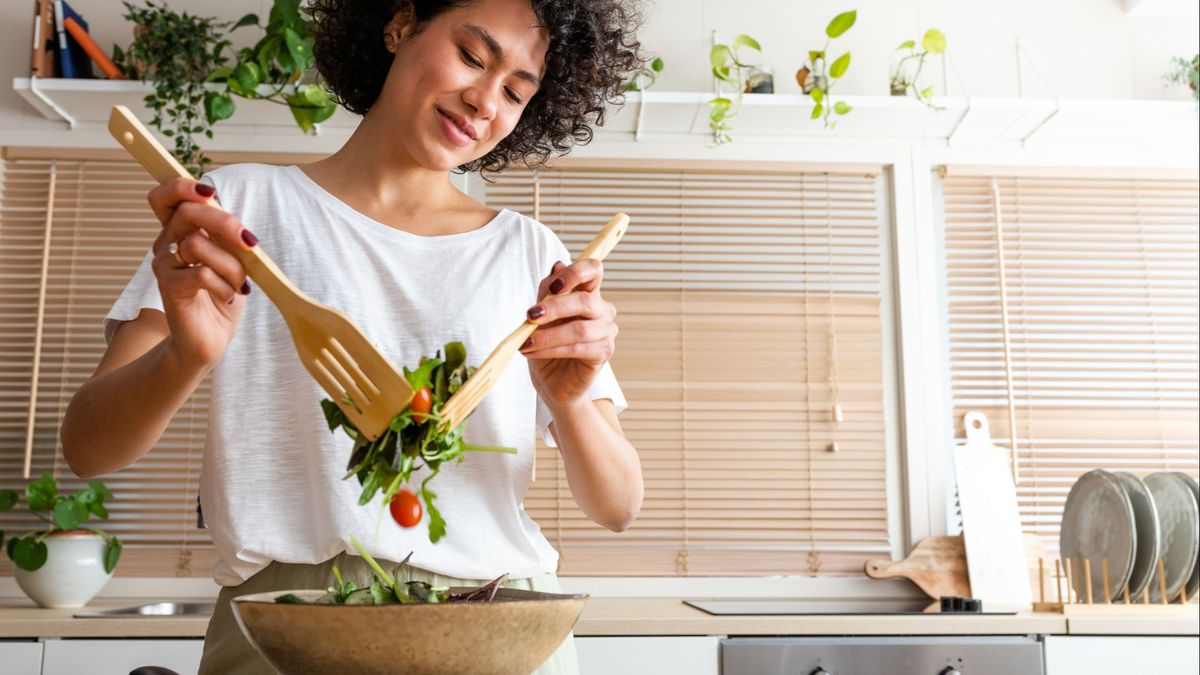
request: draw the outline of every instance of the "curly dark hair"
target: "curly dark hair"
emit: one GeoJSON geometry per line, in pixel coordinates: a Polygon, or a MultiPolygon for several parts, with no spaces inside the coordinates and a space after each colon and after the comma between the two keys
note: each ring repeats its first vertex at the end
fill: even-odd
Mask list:
{"type": "MultiPolygon", "coordinates": [[[[531,169],[545,163],[553,154],[566,154],[575,145],[592,141],[592,125],[603,125],[606,104],[623,104],[624,79],[646,62],[635,34],[642,17],[627,0],[531,0],[532,10],[550,34],[540,89],[529,101],[513,131],[484,156],[458,168],[465,171],[497,172],[518,162],[531,169]]],[[[470,4],[470,0],[313,0],[311,7],[315,37],[313,49],[317,69],[339,103],[351,112],[365,116],[381,93],[392,59],[383,41],[384,29],[398,10],[412,5],[417,31],[441,13],[470,4]]]]}

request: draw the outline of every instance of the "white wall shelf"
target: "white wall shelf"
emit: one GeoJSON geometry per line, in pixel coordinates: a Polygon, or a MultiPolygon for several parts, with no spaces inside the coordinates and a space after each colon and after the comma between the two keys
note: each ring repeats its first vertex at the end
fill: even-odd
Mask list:
{"type": "MultiPolygon", "coordinates": [[[[812,102],[806,95],[747,94],[741,111],[731,122],[733,138],[750,142],[828,142],[868,140],[1019,147],[1035,143],[1196,144],[1200,137],[1195,105],[1187,101],[1061,100],[1045,98],[941,98],[933,100],[943,110],[933,110],[907,97],[852,96],[834,97],[852,104],[854,111],[837,119],[836,129],[826,129],[820,120],[811,120],[812,102]]],[[[72,144],[68,138],[51,144],[93,146],[98,132],[103,136],[111,105],[124,104],[145,120],[151,116],[141,101],[152,85],[131,81],[14,78],[12,87],[41,115],[79,133],[72,144]]],[[[323,152],[337,149],[355,128],[359,118],[341,109],[319,127],[319,135],[303,136],[283,105],[235,98],[238,108],[235,116],[214,126],[215,138],[205,145],[213,150],[290,150],[302,152],[323,152]]],[[[649,92],[628,94],[626,106],[611,111],[604,127],[597,130],[597,140],[710,144],[708,109],[711,92],[649,92]]],[[[32,145],[16,137],[0,141],[9,145],[32,145]]]]}

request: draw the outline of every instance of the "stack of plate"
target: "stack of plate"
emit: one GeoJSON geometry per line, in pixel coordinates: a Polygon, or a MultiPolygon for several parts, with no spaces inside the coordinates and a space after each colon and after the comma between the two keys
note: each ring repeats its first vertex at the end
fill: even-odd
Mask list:
{"type": "Polygon", "coordinates": [[[1143,480],[1129,473],[1094,470],[1080,477],[1070,491],[1064,509],[1060,533],[1060,554],[1063,559],[1073,561],[1072,586],[1081,599],[1088,597],[1083,561],[1090,561],[1091,595],[1094,602],[1122,599],[1127,583],[1131,600],[1141,599],[1145,590],[1152,602],[1161,602],[1159,560],[1163,563],[1167,602],[1176,600],[1184,591],[1190,600],[1200,591],[1200,487],[1191,476],[1178,472],[1162,472],[1149,475],[1143,480]],[[1107,580],[1101,571],[1107,560],[1107,580]]]}

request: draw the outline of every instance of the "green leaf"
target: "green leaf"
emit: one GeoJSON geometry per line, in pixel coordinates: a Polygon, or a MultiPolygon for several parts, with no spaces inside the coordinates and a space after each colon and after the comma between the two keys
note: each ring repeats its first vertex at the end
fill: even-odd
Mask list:
{"type": "Polygon", "coordinates": [[[18,493],[14,490],[8,489],[0,490],[0,512],[6,512],[12,509],[18,501],[19,497],[18,493]]]}
{"type": "Polygon", "coordinates": [[[934,87],[931,85],[921,90],[920,97],[927,100],[931,98],[933,94],[934,87]]]}
{"type": "Polygon", "coordinates": [[[734,47],[741,45],[761,52],[762,48],[758,42],[750,36],[742,34],[737,36],[733,41],[734,47]]]}
{"type": "Polygon", "coordinates": [[[732,78],[730,68],[726,67],[722,67],[718,68],[713,68],[713,76],[722,81],[732,83],[736,83],[734,79],[732,78]]]}
{"type": "Polygon", "coordinates": [[[825,93],[822,89],[814,87],[810,94],[812,99],[815,103],[820,104],[824,98],[825,93]]]}
{"type": "Polygon", "coordinates": [[[231,67],[226,66],[218,68],[209,73],[204,79],[205,82],[215,82],[227,79],[232,75],[233,71],[231,67]]]}
{"type": "Polygon", "coordinates": [[[857,14],[855,9],[850,11],[837,15],[830,23],[826,29],[826,33],[829,38],[836,38],[840,36],[852,27],[855,23],[857,14]]]}
{"type": "Polygon", "coordinates": [[[830,68],[829,74],[832,78],[837,79],[842,77],[847,70],[850,64],[851,56],[849,52],[847,52],[834,61],[830,68]]]}
{"type": "Polygon", "coordinates": [[[915,41],[909,40],[902,43],[896,48],[897,50],[906,49],[913,49],[915,46],[915,41]]]}
{"type": "Polygon", "coordinates": [[[252,62],[247,62],[238,64],[233,73],[231,82],[236,82],[238,86],[236,92],[243,96],[250,97],[255,96],[255,91],[261,80],[262,71],[256,63],[252,62]]]}
{"type": "Polygon", "coordinates": [[[221,120],[226,119],[232,116],[236,109],[235,104],[232,99],[227,93],[207,91],[204,98],[205,118],[209,124],[213,124],[221,120]]]}
{"type": "Polygon", "coordinates": [[[657,73],[661,73],[664,67],[664,63],[661,57],[655,57],[651,62],[650,66],[651,70],[657,73]]]}
{"type": "Polygon", "coordinates": [[[35,571],[43,566],[47,560],[48,552],[46,544],[40,541],[33,535],[28,535],[14,540],[15,544],[11,544],[10,556],[17,567],[27,571],[35,571]]]}
{"type": "Polygon", "coordinates": [[[946,47],[946,37],[940,30],[932,28],[927,31],[922,40],[922,45],[925,50],[930,53],[940,53],[944,51],[946,47]]]}
{"type": "Polygon", "coordinates": [[[229,30],[235,30],[242,27],[250,25],[257,25],[259,22],[258,15],[251,13],[240,18],[229,30]]]}
{"type": "Polygon", "coordinates": [[[852,110],[852,106],[843,101],[839,101],[835,103],[834,110],[836,114],[842,115],[846,114],[852,110]]]}
{"type": "Polygon", "coordinates": [[[286,45],[294,68],[300,70],[302,74],[308,70],[312,57],[312,40],[303,38],[296,31],[289,27],[285,29],[284,34],[286,45]]]}
{"type": "Polygon", "coordinates": [[[824,51],[822,50],[819,51],[813,50],[808,51],[809,57],[809,62],[815,66],[816,61],[824,58],[824,51]]]}
{"type": "Polygon", "coordinates": [[[718,44],[713,46],[710,52],[710,63],[714,69],[718,69],[723,68],[730,59],[731,55],[730,48],[726,45],[722,44],[718,44]]]}
{"type": "Polygon", "coordinates": [[[53,478],[49,473],[43,473],[41,478],[28,484],[26,488],[26,496],[30,511],[46,511],[52,508],[54,500],[57,495],[57,488],[53,478]]]}
{"type": "Polygon", "coordinates": [[[114,535],[108,543],[104,558],[104,568],[106,573],[112,573],[118,563],[122,550],[122,544],[114,535]]]}
{"type": "Polygon", "coordinates": [[[731,99],[723,97],[718,97],[709,101],[710,108],[715,112],[719,110],[723,112],[729,109],[732,103],[731,99]]]}
{"type": "Polygon", "coordinates": [[[815,105],[811,114],[810,119],[814,120],[819,118],[822,114],[824,110],[823,106],[820,104],[815,105]]]}
{"type": "Polygon", "coordinates": [[[58,501],[54,506],[53,511],[55,523],[58,528],[62,530],[74,530],[86,516],[83,506],[77,500],[64,498],[58,501]]]}
{"type": "Polygon", "coordinates": [[[422,361],[416,370],[410,371],[406,366],[403,370],[406,378],[415,391],[430,385],[432,371],[444,362],[438,358],[427,358],[422,361]]]}

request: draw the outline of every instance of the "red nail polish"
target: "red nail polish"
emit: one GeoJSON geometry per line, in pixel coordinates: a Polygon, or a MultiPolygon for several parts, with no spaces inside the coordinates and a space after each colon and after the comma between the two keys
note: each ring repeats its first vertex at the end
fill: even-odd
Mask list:
{"type": "Polygon", "coordinates": [[[242,240],[247,244],[245,245],[252,247],[257,245],[258,241],[257,237],[251,232],[247,229],[243,229],[241,232],[241,236],[242,240]]]}
{"type": "Polygon", "coordinates": [[[201,197],[210,198],[215,194],[215,187],[205,183],[195,183],[195,190],[201,197]]]}
{"type": "Polygon", "coordinates": [[[250,294],[251,288],[248,281],[244,281],[240,289],[241,294],[244,296],[250,294]]]}
{"type": "Polygon", "coordinates": [[[529,309],[527,313],[528,318],[531,320],[537,319],[545,314],[545,310],[543,306],[538,305],[529,309]]]}
{"type": "Polygon", "coordinates": [[[556,294],[562,290],[564,283],[562,279],[558,278],[553,281],[549,286],[549,292],[556,294]]]}

